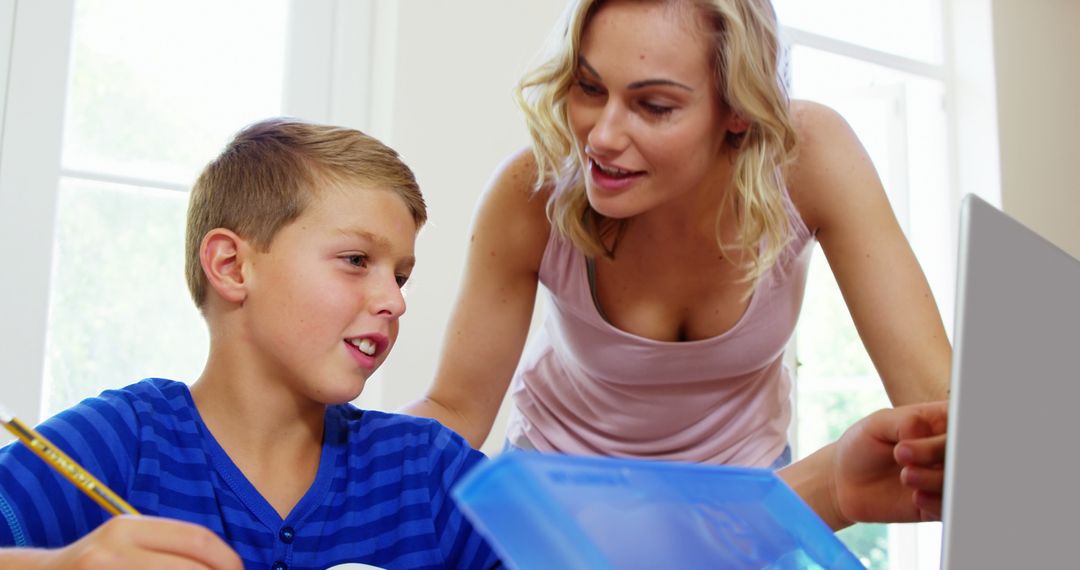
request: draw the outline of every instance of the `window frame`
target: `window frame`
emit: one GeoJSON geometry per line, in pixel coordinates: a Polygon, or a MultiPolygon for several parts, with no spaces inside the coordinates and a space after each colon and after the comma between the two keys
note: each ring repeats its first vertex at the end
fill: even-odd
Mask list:
{"type": "MultiPolygon", "coordinates": [[[[910,187],[903,189],[905,228],[934,292],[948,335],[952,337],[959,204],[964,194],[973,193],[1000,207],[1001,197],[991,14],[991,0],[941,0],[943,41],[945,49],[943,62],[938,64],[915,60],[789,26],[781,25],[781,39],[786,50],[798,45],[940,82],[945,98],[947,191],[944,196],[925,195],[910,187]],[[940,253],[926,259],[930,244],[937,244],[940,253]],[[939,247],[942,240],[949,245],[945,248],[939,247]]],[[[940,563],[940,523],[912,525],[890,525],[888,549],[891,567],[899,570],[937,568],[940,563]]],[[[792,420],[789,432],[790,441],[798,442],[798,351],[793,337],[787,360],[792,371],[792,420]]]]}
{"type": "MultiPolygon", "coordinates": [[[[6,363],[1,400],[11,413],[32,424],[41,420],[43,411],[48,313],[55,233],[55,220],[60,181],[63,177],[169,191],[188,192],[188,186],[168,180],[130,176],[121,173],[66,168],[61,164],[63,131],[70,70],[75,0],[34,1],[28,0],[0,0],[0,253],[17,279],[0,279],[0,313],[6,316],[0,331],[0,362],[6,363]]],[[[374,125],[388,131],[388,124],[374,120],[373,103],[392,101],[392,92],[368,90],[373,70],[386,67],[384,49],[379,57],[372,57],[380,35],[376,23],[393,17],[396,11],[380,2],[351,2],[347,0],[290,0],[285,66],[283,114],[320,122],[335,123],[367,130],[374,125]]],[[[12,438],[0,436],[0,444],[12,438]]]]}
{"type": "Polygon", "coordinates": [[[8,278],[0,279],[0,314],[5,315],[0,333],[0,360],[5,366],[3,401],[12,413],[31,423],[40,420],[47,316],[52,259],[53,232],[59,176],[61,145],[74,0],[39,2],[31,0],[3,0],[0,4],[0,44],[6,44],[0,56],[6,68],[0,138],[0,253],[8,270],[8,278]]]}

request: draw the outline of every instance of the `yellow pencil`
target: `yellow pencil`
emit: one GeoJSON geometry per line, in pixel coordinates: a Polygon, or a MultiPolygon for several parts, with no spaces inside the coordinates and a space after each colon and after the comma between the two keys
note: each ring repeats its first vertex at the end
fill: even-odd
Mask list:
{"type": "Polygon", "coordinates": [[[137,510],[116,494],[38,432],[12,416],[0,408],[0,422],[30,449],[92,499],[113,515],[126,514],[139,514],[137,510]]]}

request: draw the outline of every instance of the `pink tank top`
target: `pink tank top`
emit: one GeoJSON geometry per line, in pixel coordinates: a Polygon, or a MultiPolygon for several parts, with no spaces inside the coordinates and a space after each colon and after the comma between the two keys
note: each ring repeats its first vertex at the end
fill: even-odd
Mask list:
{"type": "Polygon", "coordinates": [[[801,306],[813,237],[792,204],[787,201],[794,236],[772,270],[760,279],[742,317],[731,329],[714,338],[685,342],[656,341],[621,331],[603,319],[592,298],[585,257],[553,229],[541,262],[539,278],[547,297],[545,321],[527,345],[511,385],[514,405],[508,428],[508,439],[543,451],[763,467],[771,465],[787,444],[787,430],[790,419],[790,376],[782,357],[795,326],[801,306]]]}

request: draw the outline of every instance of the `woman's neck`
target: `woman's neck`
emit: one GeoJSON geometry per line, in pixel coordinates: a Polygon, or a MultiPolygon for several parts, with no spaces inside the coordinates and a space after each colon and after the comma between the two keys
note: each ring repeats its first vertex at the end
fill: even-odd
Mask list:
{"type": "Polygon", "coordinates": [[[713,167],[691,191],[681,192],[670,200],[633,218],[630,225],[634,226],[666,244],[679,244],[688,240],[711,236],[715,239],[717,223],[734,226],[736,218],[734,200],[730,199],[734,191],[732,159],[725,153],[716,159],[713,167]]]}

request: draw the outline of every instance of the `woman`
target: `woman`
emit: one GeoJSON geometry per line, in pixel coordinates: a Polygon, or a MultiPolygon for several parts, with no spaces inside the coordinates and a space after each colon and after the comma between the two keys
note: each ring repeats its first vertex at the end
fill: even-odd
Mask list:
{"type": "Polygon", "coordinates": [[[837,113],[813,103],[788,100],[782,82],[775,16],[767,0],[738,0],[646,2],[581,0],[569,8],[565,32],[556,35],[554,56],[525,77],[518,91],[534,144],[501,164],[483,198],[474,223],[467,268],[434,385],[408,412],[437,418],[478,446],[486,439],[511,378],[515,408],[507,436],[512,447],[686,461],[780,467],[789,462],[790,380],[781,358],[799,313],[810,251],[816,239],[826,254],[860,334],[894,406],[945,399],[951,350],[926,280],[891,211],[877,175],[857,138],[837,113]],[[538,283],[548,292],[548,321],[523,354],[538,283]]]}

